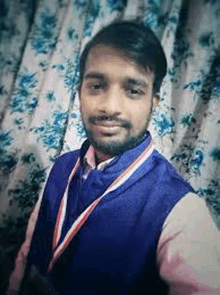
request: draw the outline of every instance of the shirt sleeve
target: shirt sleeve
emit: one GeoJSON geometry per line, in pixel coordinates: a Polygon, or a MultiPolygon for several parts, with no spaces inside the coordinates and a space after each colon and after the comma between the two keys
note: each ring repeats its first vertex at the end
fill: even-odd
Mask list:
{"type": "Polygon", "coordinates": [[[210,215],[204,200],[200,198],[194,193],[189,193],[179,201],[168,216],[163,226],[162,233],[159,240],[157,251],[157,261],[160,275],[163,280],[169,284],[169,295],[201,295],[205,294],[220,295],[220,233],[217,228],[210,215]]]}
{"type": "Polygon", "coordinates": [[[29,219],[28,225],[26,233],[26,238],[19,251],[17,257],[15,261],[15,266],[13,271],[10,276],[8,289],[6,294],[8,295],[12,295],[17,294],[18,291],[22,280],[24,275],[27,259],[27,257],[29,250],[35,226],[39,212],[40,207],[42,199],[42,194],[41,196],[36,204],[35,208],[31,215],[29,219]]]}
{"type": "MultiPolygon", "coordinates": [[[[28,225],[27,227],[25,240],[22,245],[17,255],[15,262],[14,269],[10,275],[9,280],[8,288],[6,294],[7,295],[13,295],[18,294],[19,289],[24,275],[27,262],[27,258],[29,251],[33,235],[37,221],[39,213],[42,203],[43,196],[43,192],[42,192],[28,221],[28,225]]],[[[51,167],[47,173],[47,179],[51,172],[52,168],[52,165],[51,167]]]]}

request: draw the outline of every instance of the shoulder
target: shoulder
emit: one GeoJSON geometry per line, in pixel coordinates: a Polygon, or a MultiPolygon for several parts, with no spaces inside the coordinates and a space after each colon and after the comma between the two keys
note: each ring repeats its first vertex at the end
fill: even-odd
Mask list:
{"type": "Polygon", "coordinates": [[[75,150],[61,155],[57,157],[50,171],[48,181],[50,181],[54,179],[67,179],[72,170],[79,156],[80,152],[80,150],[75,150]]]}
{"type": "Polygon", "coordinates": [[[167,159],[156,149],[154,149],[154,151],[152,155],[153,156],[153,160],[155,165],[159,165],[160,167],[169,171],[172,173],[179,175],[178,171],[177,170],[172,164],[172,163],[167,160],[169,159],[167,159]]]}
{"type": "Polygon", "coordinates": [[[72,166],[72,164],[74,164],[77,160],[80,154],[80,150],[78,148],[77,150],[71,151],[63,154],[57,157],[55,161],[54,166],[64,166],[68,165],[72,166]]]}
{"type": "Polygon", "coordinates": [[[189,191],[193,191],[193,189],[187,181],[182,177],[174,166],[162,155],[155,149],[152,155],[152,159],[153,165],[155,172],[157,175],[157,180],[164,184],[167,187],[173,187],[173,186],[177,189],[183,186],[185,186],[189,191]]]}
{"type": "Polygon", "coordinates": [[[220,267],[219,263],[220,255],[220,234],[216,225],[213,220],[204,200],[200,198],[194,193],[189,193],[179,201],[170,213],[164,223],[157,250],[157,261],[161,277],[170,285],[170,289],[180,294],[191,294],[193,289],[201,291],[201,294],[217,294],[217,288],[220,288],[219,277],[220,267]]]}
{"type": "Polygon", "coordinates": [[[189,226],[193,229],[198,230],[200,228],[204,229],[209,224],[213,222],[210,213],[206,204],[205,200],[199,197],[196,193],[190,192],[189,192],[178,202],[170,213],[168,217],[163,226],[164,230],[172,223],[172,231],[177,226],[179,231],[184,229],[187,223],[188,228],[189,226]],[[204,226],[200,226],[202,222],[204,226]]]}

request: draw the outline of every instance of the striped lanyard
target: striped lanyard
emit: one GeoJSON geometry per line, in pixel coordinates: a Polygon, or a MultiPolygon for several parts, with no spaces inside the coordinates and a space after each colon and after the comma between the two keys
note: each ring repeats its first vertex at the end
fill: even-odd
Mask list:
{"type": "Polygon", "coordinates": [[[58,247],[58,245],[61,235],[63,225],[66,214],[67,206],[68,192],[70,183],[75,174],[77,169],[80,165],[80,159],[79,157],[69,177],[67,185],[60,205],[58,213],[54,231],[52,248],[53,252],[52,258],[48,268],[48,273],[52,268],[55,263],[62,254],[69,244],[70,242],[77,233],[82,226],[86,221],[92,212],[96,207],[103,197],[109,193],[115,190],[125,182],[144,162],[152,153],[154,149],[154,143],[151,141],[149,145],[145,149],[133,163],[113,181],[103,194],[89,205],[74,222],[62,241],[58,247]]]}

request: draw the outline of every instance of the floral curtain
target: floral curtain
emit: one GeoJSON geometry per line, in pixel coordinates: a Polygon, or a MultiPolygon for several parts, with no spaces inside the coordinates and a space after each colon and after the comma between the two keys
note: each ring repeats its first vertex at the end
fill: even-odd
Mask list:
{"type": "Polygon", "coordinates": [[[170,160],[180,173],[195,189],[201,197],[205,198],[216,223],[220,226],[220,176],[219,172],[220,152],[219,137],[220,115],[220,5],[218,0],[66,0],[1,0],[0,5],[0,119],[1,123],[0,136],[0,229],[3,243],[0,248],[4,252],[5,248],[4,242],[15,250],[14,245],[20,245],[23,239],[29,215],[42,191],[49,170],[57,156],[79,147],[85,137],[80,117],[77,90],[79,71],[78,65],[80,52],[85,44],[99,29],[115,20],[128,19],[142,19],[155,33],[161,41],[168,60],[168,72],[161,90],[160,103],[153,113],[150,129],[159,150],[170,160]]]}

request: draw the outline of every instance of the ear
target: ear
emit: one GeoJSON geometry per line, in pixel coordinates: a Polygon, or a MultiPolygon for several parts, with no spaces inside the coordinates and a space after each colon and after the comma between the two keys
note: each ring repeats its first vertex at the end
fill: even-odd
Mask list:
{"type": "Polygon", "coordinates": [[[160,94],[159,93],[155,93],[154,95],[153,93],[153,106],[156,107],[159,102],[160,98],[160,94]]]}

